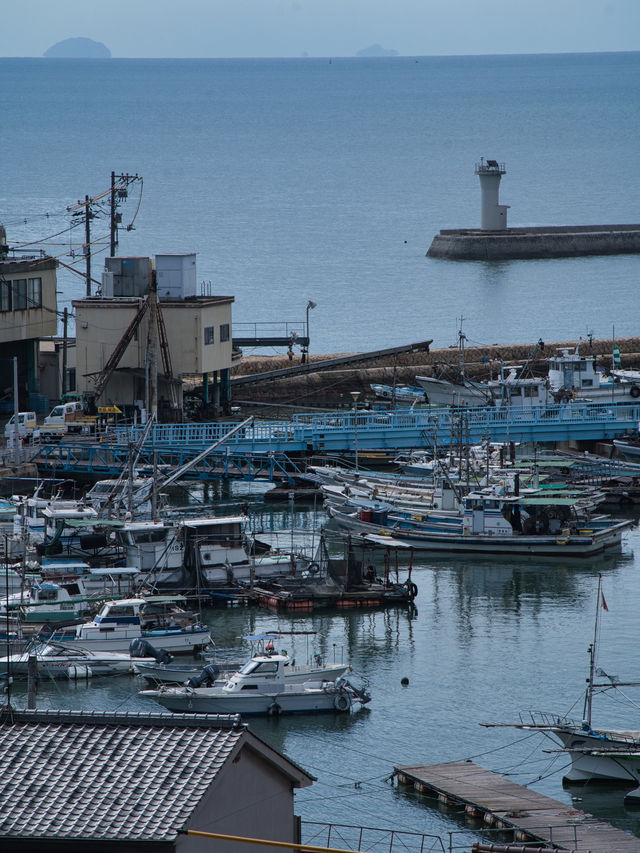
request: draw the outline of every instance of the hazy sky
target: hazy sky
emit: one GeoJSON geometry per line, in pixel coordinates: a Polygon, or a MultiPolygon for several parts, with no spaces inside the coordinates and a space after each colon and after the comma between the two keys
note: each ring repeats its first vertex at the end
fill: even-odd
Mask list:
{"type": "Polygon", "coordinates": [[[305,52],[312,56],[353,56],[357,51],[375,43],[407,55],[621,51],[640,49],[640,0],[13,0],[3,0],[0,33],[0,57],[41,56],[50,45],[69,37],[87,37],[104,43],[115,57],[297,57],[305,52]]]}

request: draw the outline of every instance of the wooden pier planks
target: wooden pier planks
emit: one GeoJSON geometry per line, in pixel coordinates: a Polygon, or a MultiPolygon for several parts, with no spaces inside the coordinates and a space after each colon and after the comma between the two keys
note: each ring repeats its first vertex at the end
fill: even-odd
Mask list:
{"type": "Polygon", "coordinates": [[[640,853],[640,839],[589,814],[522,786],[471,762],[454,762],[444,764],[401,766],[394,768],[398,781],[413,785],[415,789],[451,804],[469,807],[484,813],[486,822],[491,823],[490,816],[502,826],[514,829],[521,840],[539,840],[566,850],[590,851],[592,853],[640,853]]]}

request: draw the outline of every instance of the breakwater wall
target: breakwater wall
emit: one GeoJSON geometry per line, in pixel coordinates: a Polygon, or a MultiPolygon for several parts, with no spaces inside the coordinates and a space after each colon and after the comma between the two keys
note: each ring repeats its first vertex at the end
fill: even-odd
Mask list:
{"type": "MultiPolygon", "coordinates": [[[[319,372],[267,381],[256,378],[256,382],[240,387],[234,394],[234,400],[297,406],[314,405],[330,407],[343,405],[353,406],[350,391],[360,391],[362,395],[360,405],[373,397],[369,383],[393,384],[394,380],[399,384],[415,384],[415,376],[419,374],[455,379],[458,371],[458,349],[453,347],[432,349],[428,352],[416,352],[374,359],[355,368],[323,370],[319,372]]],[[[534,353],[535,343],[467,347],[465,351],[465,370],[468,376],[477,380],[496,378],[502,365],[524,365],[534,353]]],[[[286,355],[265,357],[253,356],[244,359],[232,369],[233,375],[249,375],[291,366],[286,355]]],[[[535,375],[547,375],[547,359],[555,354],[557,349],[576,346],[576,340],[569,341],[545,342],[543,350],[537,349],[530,368],[535,375]]],[[[609,368],[612,362],[612,340],[580,341],[580,352],[586,356],[595,356],[602,367],[609,368]]],[[[616,340],[624,368],[640,368],[640,336],[616,340]]],[[[332,355],[311,356],[311,362],[328,360],[332,355]]]]}
{"type": "Polygon", "coordinates": [[[464,229],[442,230],[434,238],[426,256],[448,260],[507,260],[640,253],[640,224],[620,225],[519,227],[490,232],[475,229],[464,229]]]}

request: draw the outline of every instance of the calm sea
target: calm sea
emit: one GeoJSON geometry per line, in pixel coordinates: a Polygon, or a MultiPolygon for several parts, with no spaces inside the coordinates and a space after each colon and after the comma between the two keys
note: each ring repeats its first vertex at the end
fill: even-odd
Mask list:
{"type": "MultiPolygon", "coordinates": [[[[509,224],[640,223],[637,142],[640,132],[640,53],[613,54],[361,59],[240,60],[0,60],[3,103],[0,219],[7,227],[10,243],[37,240],[68,264],[83,238],[81,223],[63,213],[69,204],[107,190],[111,171],[142,174],[145,188],[133,231],[122,231],[120,254],[139,255],[170,251],[198,252],[198,280],[211,283],[214,292],[235,295],[235,321],[303,321],[309,298],[318,304],[310,316],[312,351],[365,350],[430,338],[440,345],[454,344],[460,315],[470,341],[482,343],[570,339],[592,332],[597,338],[638,334],[634,305],[640,259],[632,256],[495,263],[450,263],[424,258],[432,237],[441,228],[479,224],[479,186],[473,167],[482,155],[506,162],[500,201],[511,205],[509,224]]],[[[61,269],[61,304],[85,292],[82,280],[61,269]]],[[[139,200],[134,193],[122,210],[124,226],[132,221],[139,200]]],[[[92,220],[93,238],[107,237],[107,218],[92,220]]],[[[94,259],[94,271],[101,269],[105,243],[94,259]]]]}
{"type": "MultiPolygon", "coordinates": [[[[640,53],[628,54],[502,57],[220,61],[90,61],[0,60],[3,102],[0,214],[11,242],[37,240],[68,264],[82,237],[65,207],[108,189],[111,170],[142,174],[144,189],[134,230],[121,232],[120,253],[139,256],[169,251],[197,251],[199,280],[211,281],[214,292],[236,295],[235,321],[302,321],[309,298],[318,303],[310,315],[313,352],[361,350],[432,338],[440,345],[454,343],[459,315],[470,341],[481,343],[546,340],[637,334],[636,293],[640,260],[635,256],[499,263],[447,263],[424,258],[432,237],[440,228],[479,224],[479,190],[473,164],[483,155],[507,163],[501,194],[512,224],[640,223],[637,149],[640,127],[640,53]]],[[[226,610],[207,614],[219,647],[232,647],[248,632],[277,627],[313,629],[328,655],[345,653],[369,680],[373,697],[370,708],[353,717],[257,721],[256,731],[319,777],[315,786],[296,795],[302,817],[445,833],[460,829],[455,820],[394,789],[385,781],[394,765],[471,758],[571,804],[561,785],[563,757],[542,751],[545,744],[508,730],[480,728],[479,721],[511,721],[522,707],[579,713],[592,629],[598,572],[603,574],[609,611],[603,624],[601,667],[629,680],[637,676],[638,551],[640,533],[633,529],[620,553],[588,564],[428,558],[416,565],[417,612],[330,613],[279,619],[258,611],[226,610]]],[[[42,687],[41,706],[147,709],[127,678],[105,684],[42,687]]],[[[632,825],[619,793],[604,797],[586,790],[575,803],[632,825]]],[[[595,721],[638,728],[637,715],[610,701],[596,707],[595,721]]],[[[61,305],[84,293],[84,281],[61,269],[61,305]]],[[[130,223],[139,202],[134,194],[122,209],[124,225],[130,223]]],[[[107,219],[92,220],[93,236],[107,238],[107,219]]],[[[285,506],[273,524],[289,524],[285,506]]]]}
{"type": "MultiPolygon", "coordinates": [[[[394,766],[470,759],[568,804],[566,809],[584,808],[640,834],[639,814],[623,809],[623,791],[582,788],[564,791],[560,780],[567,762],[542,735],[479,726],[481,722],[513,722],[524,708],[581,717],[584,685],[588,667],[587,648],[592,639],[597,596],[597,576],[601,573],[608,611],[602,613],[598,666],[624,680],[638,680],[637,615],[640,609],[639,565],[640,532],[636,526],[626,536],[621,550],[593,561],[482,559],[429,556],[417,557],[412,575],[419,588],[416,611],[398,610],[346,613],[329,611],[308,615],[280,616],[249,608],[214,609],[204,613],[219,649],[250,653],[244,635],[271,630],[317,632],[310,642],[308,636],[289,637],[280,644],[302,662],[311,650],[323,652],[327,659],[348,660],[369,684],[373,699],[367,708],[350,716],[290,717],[250,721],[257,734],[304,766],[319,781],[296,795],[296,808],[304,820],[354,824],[436,834],[470,848],[469,825],[413,794],[401,792],[387,781],[394,766]]],[[[84,683],[41,684],[38,707],[150,711],[158,706],[136,695],[146,685],[140,678],[121,677],[84,683]]],[[[238,501],[248,500],[255,528],[269,530],[293,525],[310,533],[325,520],[322,512],[313,508],[263,505],[260,486],[235,485],[211,489],[207,497],[219,500],[218,511],[235,511],[238,501]]],[[[638,729],[638,689],[628,688],[629,705],[613,694],[594,699],[593,723],[638,729]]],[[[12,701],[19,707],[26,705],[25,687],[16,685],[12,701]]],[[[191,504],[198,500],[197,490],[191,489],[191,504]]]]}

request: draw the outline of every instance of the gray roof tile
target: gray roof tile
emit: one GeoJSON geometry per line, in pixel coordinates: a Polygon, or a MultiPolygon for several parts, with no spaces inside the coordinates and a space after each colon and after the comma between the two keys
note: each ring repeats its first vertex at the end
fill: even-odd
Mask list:
{"type": "Polygon", "coordinates": [[[237,717],[221,718],[210,715],[93,713],[89,716],[80,712],[27,712],[0,713],[0,837],[50,837],[76,839],[173,841],[226,761],[247,732],[237,717]]]}

